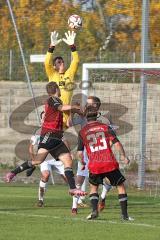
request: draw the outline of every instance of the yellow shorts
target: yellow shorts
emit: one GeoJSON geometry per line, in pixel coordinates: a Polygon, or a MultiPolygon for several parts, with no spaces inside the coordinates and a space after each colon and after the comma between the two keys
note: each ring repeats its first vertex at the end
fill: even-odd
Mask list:
{"type": "Polygon", "coordinates": [[[68,128],[69,126],[68,127],[68,122],[70,117],[70,113],[65,112],[64,114],[63,112],[63,128],[64,130],[68,128]]]}
{"type": "MultiPolygon", "coordinates": [[[[61,89],[61,99],[64,105],[69,105],[71,104],[72,94],[73,96],[73,91],[65,91],[61,89]]],[[[63,112],[63,128],[64,130],[68,128],[68,123],[70,115],[70,111],[66,111],[68,112],[63,112]]]]}

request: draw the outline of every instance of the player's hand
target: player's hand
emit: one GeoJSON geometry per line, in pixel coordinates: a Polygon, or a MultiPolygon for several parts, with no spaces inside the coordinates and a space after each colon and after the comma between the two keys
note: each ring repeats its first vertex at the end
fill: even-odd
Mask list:
{"type": "Polygon", "coordinates": [[[55,31],[53,32],[51,32],[51,37],[50,35],[51,41],[50,47],[51,46],[55,46],[59,44],[62,40],[63,39],[58,39],[58,35],[60,35],[55,31]]]}
{"type": "Polygon", "coordinates": [[[78,115],[83,116],[83,111],[80,105],[81,104],[77,104],[73,105],[71,112],[73,113],[77,113],[78,115]]]}
{"type": "Polygon", "coordinates": [[[72,106],[72,109],[79,110],[81,110],[81,108],[80,104],[76,103],[72,106]]]}
{"type": "Polygon", "coordinates": [[[76,34],[74,31],[68,31],[68,33],[65,33],[66,38],[61,39],[65,42],[65,43],[69,45],[69,46],[74,45],[76,34]]]}
{"type": "Polygon", "coordinates": [[[127,157],[123,156],[122,155],[121,160],[123,160],[124,164],[127,165],[131,162],[130,161],[127,157]]]}

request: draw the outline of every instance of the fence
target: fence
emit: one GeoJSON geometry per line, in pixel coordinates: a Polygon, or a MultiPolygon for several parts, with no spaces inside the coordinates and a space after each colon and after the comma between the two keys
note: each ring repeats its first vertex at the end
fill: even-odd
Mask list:
{"type": "MultiPolygon", "coordinates": [[[[31,135],[37,127],[37,123],[32,100],[29,93],[28,88],[26,83],[15,81],[17,82],[0,82],[1,93],[0,94],[0,103],[1,107],[0,112],[0,137],[1,141],[0,148],[1,151],[0,162],[9,165],[13,165],[28,158],[28,148],[29,140],[31,135]],[[12,113],[12,119],[10,117],[12,113]]],[[[89,94],[94,94],[100,97],[102,102],[102,107],[101,109],[104,114],[109,110],[112,117],[113,124],[118,126],[117,134],[124,145],[125,149],[131,160],[131,167],[130,171],[134,172],[132,179],[132,183],[136,184],[138,179],[137,170],[138,162],[140,158],[139,151],[139,108],[140,98],[139,100],[140,87],[140,83],[132,83],[132,77],[130,83],[115,83],[100,81],[99,82],[93,81],[92,86],[89,90],[89,94]]],[[[155,83],[150,84],[148,81],[147,118],[147,137],[145,163],[146,174],[145,183],[149,186],[157,186],[157,182],[159,177],[160,167],[159,158],[160,156],[158,147],[160,144],[160,138],[159,134],[160,130],[160,124],[158,120],[160,115],[160,98],[159,93],[160,89],[160,85],[155,83]]],[[[45,92],[45,85],[47,84],[38,82],[33,84],[33,88],[39,108],[39,113],[41,110],[45,92]]],[[[77,141],[75,131],[78,131],[78,127],[66,133],[73,150],[77,141]]],[[[73,101],[81,96],[81,90],[78,83],[74,92],[73,101]]],[[[105,122],[105,115],[102,120],[105,122]]]]}
{"type": "MultiPolygon", "coordinates": [[[[14,50],[10,49],[11,50],[7,51],[0,50],[0,82],[1,80],[14,81],[25,81],[26,79],[25,73],[20,53],[14,50]]],[[[130,52],[131,53],[117,52],[106,52],[108,53],[104,56],[97,56],[97,62],[113,63],[120,62],[118,63],[129,62],[137,62],[140,60],[140,56],[137,54],[130,52]]],[[[25,57],[28,68],[30,75],[32,81],[45,81],[47,80],[45,71],[44,66],[42,63],[37,63],[31,64],[30,61],[30,56],[31,52],[27,52],[26,54],[25,52],[25,57]]],[[[67,66],[70,62],[70,52],[66,53],[64,53],[63,56],[67,66]]],[[[95,61],[95,57],[87,56],[89,57],[85,57],[85,62],[91,62],[95,61]]],[[[160,58],[153,56],[151,56],[152,62],[159,62],[160,58]]],[[[78,74],[79,78],[80,80],[81,78],[81,67],[78,74]]],[[[56,51],[55,54],[57,54],[56,51]]],[[[41,54],[43,53],[38,53],[41,54]]]]}

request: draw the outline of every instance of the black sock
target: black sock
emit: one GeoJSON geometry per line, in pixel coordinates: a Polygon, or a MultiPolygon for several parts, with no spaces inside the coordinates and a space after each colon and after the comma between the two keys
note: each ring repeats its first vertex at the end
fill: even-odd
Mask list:
{"type": "Polygon", "coordinates": [[[127,205],[127,194],[119,194],[118,196],[121,208],[122,215],[124,218],[128,218],[127,205]]]}
{"type": "Polygon", "coordinates": [[[70,189],[75,189],[76,188],[74,176],[72,168],[67,167],[66,169],[65,167],[64,173],[65,171],[65,175],[67,179],[70,189]]]}
{"type": "Polygon", "coordinates": [[[90,194],[89,196],[92,208],[93,211],[97,211],[98,207],[99,196],[98,193],[92,193],[94,194],[90,194]]]}
{"type": "Polygon", "coordinates": [[[11,172],[15,174],[21,173],[22,172],[32,167],[33,167],[31,161],[25,161],[24,163],[17,167],[13,170],[11,172]]]}

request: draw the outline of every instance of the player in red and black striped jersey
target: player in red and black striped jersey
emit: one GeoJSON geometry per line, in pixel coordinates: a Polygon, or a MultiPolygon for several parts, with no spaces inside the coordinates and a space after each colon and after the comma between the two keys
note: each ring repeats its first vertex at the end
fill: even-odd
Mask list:
{"type": "Polygon", "coordinates": [[[65,176],[66,176],[70,189],[70,195],[85,195],[86,193],[78,189],[76,189],[73,171],[72,168],[72,160],[71,155],[69,150],[62,140],[63,134],[63,112],[73,110],[81,110],[79,105],[70,106],[72,105],[63,105],[62,101],[59,99],[60,95],[60,90],[56,82],[49,82],[46,86],[47,94],[48,92],[49,97],[45,105],[45,114],[44,119],[41,130],[40,141],[38,147],[38,152],[35,158],[31,161],[27,161],[22,164],[16,168],[6,175],[6,181],[9,182],[13,179],[15,175],[25,170],[35,168],[35,165],[41,164],[45,159],[49,153],[56,159],[58,159],[62,161],[64,165],[65,176]]]}
{"type": "Polygon", "coordinates": [[[87,152],[88,158],[90,159],[88,165],[89,171],[95,174],[100,174],[106,172],[112,171],[119,168],[119,165],[112,151],[110,143],[114,144],[118,142],[119,142],[114,132],[111,128],[111,127],[98,121],[90,121],[86,126],[82,128],[79,134],[79,144],[78,142],[79,149],[83,150],[85,145],[87,152]]]}
{"type": "Polygon", "coordinates": [[[89,162],[88,165],[89,172],[90,192],[90,198],[92,209],[92,213],[86,218],[89,220],[94,219],[98,217],[98,203],[99,199],[98,190],[98,185],[103,184],[103,180],[106,176],[108,178],[112,186],[116,186],[118,191],[119,195],[118,195],[122,213],[122,220],[132,220],[128,215],[127,208],[127,195],[124,184],[125,179],[119,170],[119,165],[112,151],[111,146],[114,144],[116,150],[120,153],[121,159],[126,164],[130,163],[125,154],[125,152],[122,145],[116,136],[114,132],[108,125],[101,123],[97,119],[98,111],[100,103],[100,99],[95,96],[95,103],[86,107],[85,113],[88,123],[80,130],[78,140],[78,154],[82,159],[82,154],[85,146],[87,153],[89,162]]]}
{"type": "Polygon", "coordinates": [[[57,111],[59,106],[61,106],[63,104],[61,100],[59,98],[55,97],[49,97],[46,102],[44,110],[45,114],[43,119],[43,123],[41,129],[41,135],[43,135],[47,133],[48,132],[62,132],[63,126],[63,113],[61,111],[57,111]]]}

